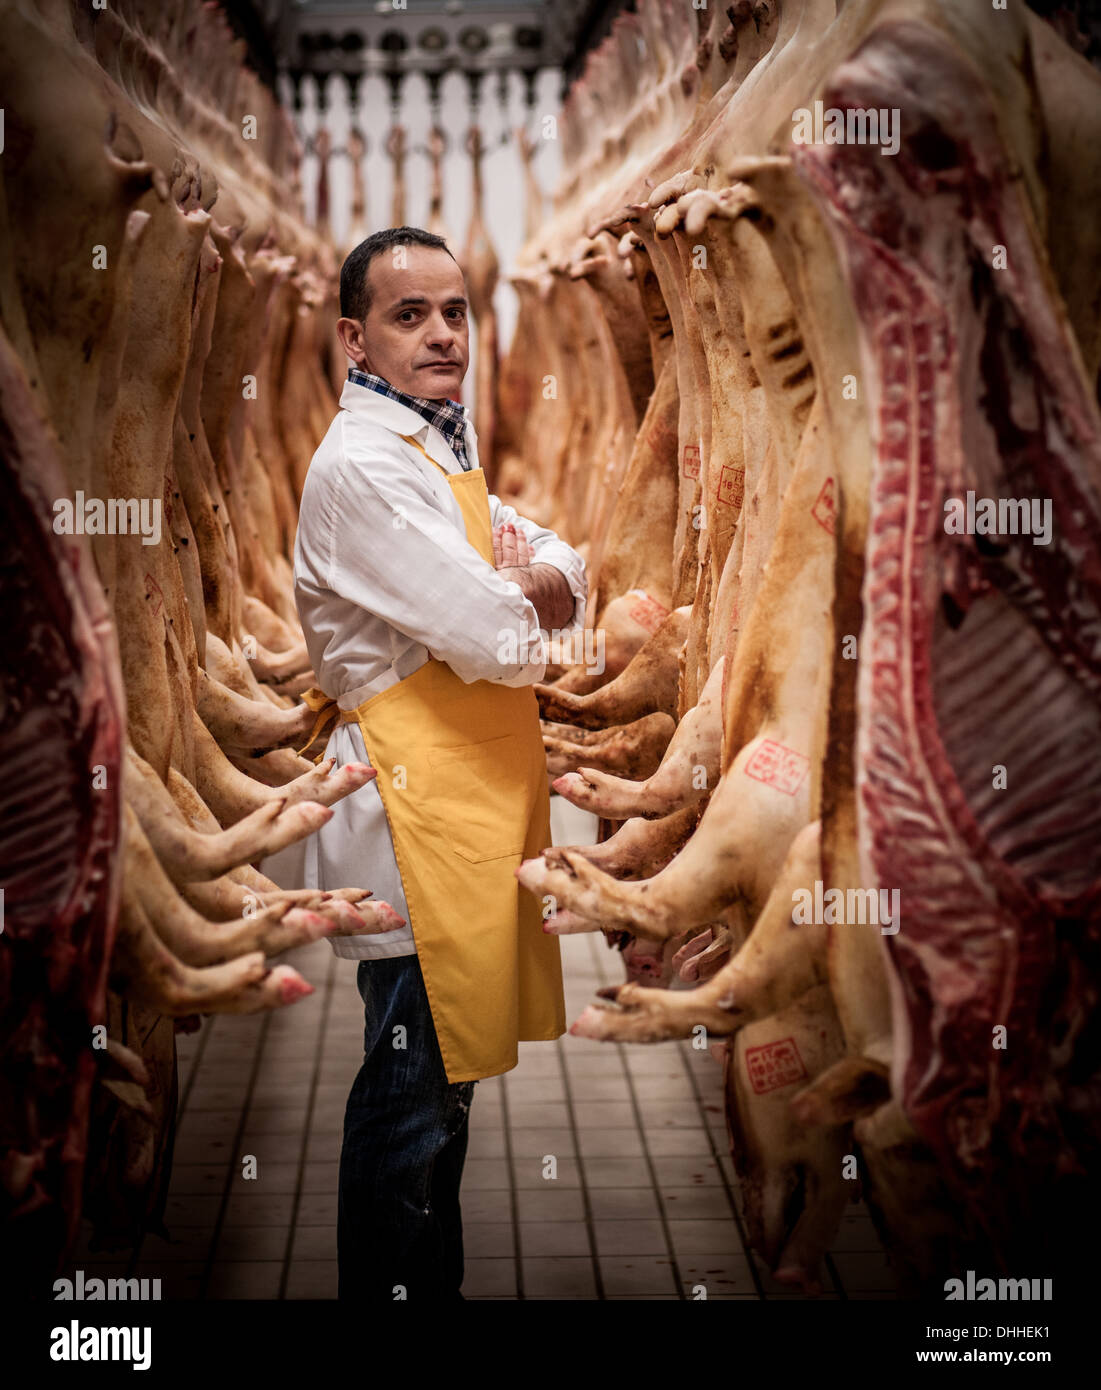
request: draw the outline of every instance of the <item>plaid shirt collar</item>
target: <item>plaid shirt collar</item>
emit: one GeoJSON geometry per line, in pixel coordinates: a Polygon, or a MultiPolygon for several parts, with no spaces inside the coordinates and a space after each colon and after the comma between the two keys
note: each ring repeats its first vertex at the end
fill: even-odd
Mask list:
{"type": "Polygon", "coordinates": [[[464,471],[470,471],[471,467],[466,450],[465,438],[468,415],[466,408],[459,402],[451,400],[435,401],[410,395],[399,390],[379,376],[351,368],[348,372],[348,380],[394,400],[418,413],[441,432],[464,471]]]}

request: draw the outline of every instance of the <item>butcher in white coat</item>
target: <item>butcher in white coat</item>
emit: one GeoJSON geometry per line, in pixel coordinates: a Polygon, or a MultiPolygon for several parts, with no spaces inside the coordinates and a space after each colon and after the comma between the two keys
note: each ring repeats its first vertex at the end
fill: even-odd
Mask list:
{"type": "Polygon", "coordinates": [[[359,962],[357,982],[365,1005],[365,1057],[348,1102],[341,1163],[338,1237],[341,1299],[359,1300],[460,1298],[463,1258],[458,1195],[474,1081],[515,1066],[517,1038],[552,1038],[564,1028],[556,938],[544,936],[515,886],[514,867],[546,839],[546,779],[532,684],[544,676],[546,632],[568,633],[582,625],[586,596],[585,563],[564,541],[485,493],[473,425],[457,397],[468,363],[468,308],[462,274],[442,239],[415,228],[379,232],[354,249],[342,268],[339,335],[352,364],[337,415],[312,461],[303,493],[295,551],[296,599],[321,698],[336,722],[323,752],[338,763],[369,762],[379,777],[336,805],[331,821],[306,842],[304,864],[268,863],[275,876],[323,889],[363,885],[407,919],[399,931],[331,940],[336,955],[359,962]]]}

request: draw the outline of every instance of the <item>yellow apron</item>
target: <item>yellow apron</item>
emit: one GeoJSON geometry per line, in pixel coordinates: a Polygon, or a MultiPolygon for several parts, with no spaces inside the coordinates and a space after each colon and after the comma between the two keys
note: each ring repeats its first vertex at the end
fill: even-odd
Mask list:
{"type": "MultiPolygon", "coordinates": [[[[553,1040],[566,1030],[558,939],[542,931],[541,902],[521,888],[513,873],[523,858],[536,856],[551,843],[546,768],[536,699],[531,687],[509,688],[481,680],[467,685],[442,661],[430,658],[424,667],[339,717],[359,725],[387,816],[417,952],[448,1081],[454,1083],[502,1074],[518,1064],[518,1040],[553,1040]]],[[[493,565],[492,533],[485,476],[481,469],[450,475],[412,437],[402,436],[443,472],[462,513],[468,542],[493,565]]],[[[319,714],[313,737],[339,713],[335,703],[315,688],[303,698],[319,714]]]]}

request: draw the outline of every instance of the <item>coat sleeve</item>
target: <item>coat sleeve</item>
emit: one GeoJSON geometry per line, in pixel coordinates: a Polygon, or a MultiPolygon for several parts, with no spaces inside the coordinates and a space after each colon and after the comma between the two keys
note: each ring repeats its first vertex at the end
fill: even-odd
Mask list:
{"type": "Polygon", "coordinates": [[[574,601],[574,616],[564,632],[580,631],[583,627],[587,595],[587,580],[585,563],[581,556],[551,530],[540,526],[517,513],[515,509],[503,503],[494,495],[489,497],[492,526],[510,523],[520,528],[534,550],[536,562],[548,564],[559,570],[565,577],[574,601]]]}
{"type": "Polygon", "coordinates": [[[442,513],[429,485],[399,453],[381,455],[372,448],[369,466],[354,431],[345,431],[344,467],[329,499],[328,550],[324,565],[326,585],[340,597],[378,617],[445,662],[467,683],[482,679],[512,687],[540,681],[545,671],[545,650],[536,611],[517,585],[503,580],[442,513]]]}

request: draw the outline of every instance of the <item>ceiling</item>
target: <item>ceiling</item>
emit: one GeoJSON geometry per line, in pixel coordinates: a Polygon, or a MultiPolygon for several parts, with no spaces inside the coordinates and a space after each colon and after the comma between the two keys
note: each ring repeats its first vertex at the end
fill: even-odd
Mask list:
{"type": "Polygon", "coordinates": [[[578,73],[586,50],[606,32],[613,16],[624,8],[633,8],[634,0],[243,0],[241,0],[221,0],[229,18],[249,46],[250,60],[263,78],[273,84],[277,73],[287,72],[297,87],[305,76],[326,77],[340,73],[355,83],[358,74],[379,73],[397,82],[404,73],[421,72],[431,79],[448,71],[495,73],[518,70],[532,81],[538,70],[550,67],[562,70],[564,85],[578,73]]]}

